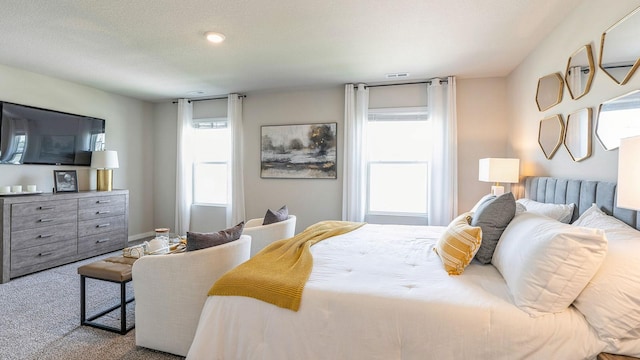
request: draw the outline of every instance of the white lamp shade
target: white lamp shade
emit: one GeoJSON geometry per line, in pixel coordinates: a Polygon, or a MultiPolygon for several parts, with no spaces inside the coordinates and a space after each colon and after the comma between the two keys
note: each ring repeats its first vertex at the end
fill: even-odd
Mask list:
{"type": "Polygon", "coordinates": [[[621,208],[640,210],[640,164],[638,164],[638,154],[640,154],[640,135],[635,137],[625,138],[621,139],[619,150],[618,171],[617,198],[617,206],[621,208]]]}
{"type": "Polygon", "coordinates": [[[485,158],[479,160],[479,181],[492,182],[517,183],[519,180],[519,159],[503,158],[485,158]]]}
{"type": "Polygon", "coordinates": [[[112,169],[119,168],[119,164],[118,160],[117,151],[110,151],[106,150],[104,151],[96,151],[92,152],[92,156],[91,165],[92,168],[103,169],[112,169]]]}

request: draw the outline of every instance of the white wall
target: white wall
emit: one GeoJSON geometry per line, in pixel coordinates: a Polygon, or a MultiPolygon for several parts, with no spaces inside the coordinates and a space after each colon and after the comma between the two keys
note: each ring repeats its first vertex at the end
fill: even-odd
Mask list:
{"type": "MultiPolygon", "coordinates": [[[[137,238],[152,229],[153,211],[154,207],[152,187],[153,183],[152,123],[153,106],[149,103],[109,93],[89,87],[13,68],[0,65],[0,100],[60,111],[98,117],[106,120],[106,149],[118,151],[120,168],[114,170],[114,187],[130,190],[129,231],[130,238],[137,238]]],[[[79,190],[96,189],[95,171],[86,167],[31,165],[0,165],[0,185],[23,184],[36,184],[41,190],[50,192],[53,187],[53,169],[75,169],[78,173],[79,190]]]]}
{"type": "MultiPolygon", "coordinates": [[[[328,179],[260,179],[260,127],[264,125],[338,122],[338,149],[343,148],[341,135],[344,100],[343,88],[282,92],[266,92],[250,94],[243,100],[244,161],[246,214],[247,219],[263,217],[267,209],[277,210],[283,205],[287,205],[291,214],[297,215],[297,231],[301,230],[317,221],[329,219],[341,219],[341,197],[342,191],[341,168],[338,169],[338,180],[328,179]]],[[[156,174],[157,180],[154,190],[156,205],[154,222],[156,226],[166,226],[173,227],[175,202],[175,163],[177,104],[163,103],[155,106],[156,174]]],[[[225,227],[224,208],[193,206],[192,211],[191,230],[196,231],[215,231],[225,227]]],[[[220,101],[214,101],[219,104],[194,103],[194,117],[221,116],[226,115],[226,106],[223,111],[219,105],[220,101]]]]}
{"type": "MultiPolygon", "coordinates": [[[[249,93],[243,102],[243,118],[245,142],[244,153],[245,194],[247,219],[262,217],[268,208],[275,210],[286,204],[292,214],[297,215],[297,232],[318,221],[341,218],[343,173],[342,168],[344,101],[344,87],[249,93]],[[261,179],[260,174],[260,127],[265,125],[314,123],[321,122],[338,122],[338,179],[261,179]]],[[[489,192],[490,184],[478,182],[478,160],[483,157],[505,157],[507,152],[506,80],[502,78],[457,80],[458,93],[457,100],[459,152],[459,212],[469,210],[480,197],[489,192]]],[[[155,105],[154,143],[156,178],[154,191],[156,202],[154,226],[174,226],[175,188],[175,132],[177,112],[177,104],[165,103],[155,105]]],[[[370,103],[377,107],[422,106],[426,105],[426,92],[423,85],[371,88],[370,103]]],[[[192,228],[196,231],[212,231],[224,228],[224,221],[216,209],[199,209],[194,207],[192,214],[192,228]]]]}
{"type": "Polygon", "coordinates": [[[623,86],[618,85],[597,67],[590,91],[582,99],[572,100],[565,86],[562,103],[544,112],[538,112],[535,100],[538,78],[556,72],[562,73],[563,77],[568,59],[576,50],[589,43],[593,47],[596,66],[599,57],[601,33],[640,5],[639,0],[627,1],[586,0],[557,27],[544,42],[539,45],[508,77],[507,88],[509,110],[509,152],[520,158],[522,175],[546,175],[567,178],[582,178],[596,180],[616,181],[617,173],[617,150],[605,151],[593,135],[592,156],[582,162],[574,163],[563,145],[550,161],[545,158],[537,142],[539,120],[560,113],[566,122],[567,115],[582,108],[592,107],[594,116],[593,122],[594,130],[598,104],[636,89],[640,88],[640,74],[636,73],[629,83],[623,86]]]}
{"type": "Polygon", "coordinates": [[[410,107],[416,107],[427,106],[427,86],[424,84],[406,84],[408,85],[369,87],[369,108],[387,108],[410,107]]]}
{"type": "MultiPolygon", "coordinates": [[[[245,187],[247,218],[262,217],[267,208],[276,209],[287,203],[291,212],[298,216],[297,232],[320,220],[341,219],[342,189],[343,120],[344,114],[344,87],[326,89],[248,94],[244,104],[245,150],[245,187]],[[338,180],[327,180],[261,179],[259,175],[260,163],[260,126],[264,125],[327,122],[338,122],[338,180]]],[[[506,81],[503,77],[482,79],[457,80],[458,145],[459,153],[459,199],[458,204],[460,212],[470,209],[481,196],[489,192],[491,184],[478,181],[478,160],[483,157],[503,157],[507,155],[507,140],[506,81]]],[[[373,107],[425,106],[427,93],[421,85],[370,88],[370,103],[373,107]]]]}
{"type": "MultiPolygon", "coordinates": [[[[462,79],[457,81],[458,148],[459,208],[460,213],[470,210],[482,196],[489,193],[492,184],[478,181],[479,159],[490,157],[507,157],[508,148],[507,144],[509,119],[506,106],[506,78],[484,78],[482,79],[462,79]]],[[[505,191],[510,191],[509,185],[504,183],[505,191]]]]}
{"type": "MultiPolygon", "coordinates": [[[[329,219],[341,219],[342,170],[338,168],[338,179],[260,179],[260,127],[264,125],[338,122],[338,149],[342,149],[342,140],[341,136],[344,100],[343,88],[330,89],[282,92],[266,92],[250,94],[243,100],[244,161],[246,213],[246,219],[263,217],[267,209],[277,210],[283,205],[287,205],[291,214],[297,215],[297,231],[301,230],[317,221],[329,219]]],[[[173,227],[175,202],[175,164],[177,104],[164,103],[155,105],[155,129],[156,174],[157,180],[154,190],[156,205],[154,222],[156,226],[166,226],[173,227]]],[[[194,206],[192,210],[191,229],[195,231],[214,231],[225,228],[224,209],[214,207],[194,206]]],[[[218,104],[206,105],[197,101],[194,105],[194,117],[221,116],[226,115],[226,105],[223,112],[218,104]]]]}
{"type": "Polygon", "coordinates": [[[342,168],[344,97],[343,86],[324,89],[275,92],[266,92],[250,94],[244,99],[243,116],[244,120],[245,152],[245,188],[246,214],[248,219],[263,217],[267,209],[277,210],[283,205],[287,205],[290,213],[297,216],[297,232],[314,223],[323,220],[340,220],[342,205],[342,168]],[[266,125],[320,123],[337,122],[338,150],[338,179],[260,179],[260,127],[266,125]]]}

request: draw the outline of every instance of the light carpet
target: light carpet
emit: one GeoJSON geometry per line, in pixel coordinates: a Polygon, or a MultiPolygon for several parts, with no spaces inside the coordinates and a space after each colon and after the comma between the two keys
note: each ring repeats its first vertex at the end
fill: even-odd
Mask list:
{"type": "MultiPolygon", "coordinates": [[[[5,284],[0,284],[0,360],[25,359],[128,359],[184,359],[182,357],[135,346],[135,329],[124,335],[80,325],[80,276],[76,273],[79,266],[102,258],[122,254],[118,252],[85,260],[14,279],[5,284]]],[[[88,316],[119,302],[119,284],[87,279],[88,316]]],[[[119,327],[119,309],[96,321],[119,327]]],[[[127,317],[130,324],[134,319],[134,302],[127,305],[127,317]]],[[[134,294],[131,281],[127,287],[127,295],[134,294]]]]}

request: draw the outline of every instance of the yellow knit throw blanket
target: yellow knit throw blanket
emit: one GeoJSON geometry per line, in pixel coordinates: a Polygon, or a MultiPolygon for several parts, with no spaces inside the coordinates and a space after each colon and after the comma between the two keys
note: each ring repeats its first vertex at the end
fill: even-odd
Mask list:
{"type": "Polygon", "coordinates": [[[339,221],[324,221],[312,225],[294,237],[277,241],[266,247],[252,258],[223,275],[209,290],[208,295],[244,296],[251,297],[285,308],[295,311],[299,310],[303,288],[312,270],[313,260],[310,250],[311,246],[320,241],[333,236],[344,234],[357,229],[365,224],[359,223],[339,221]]]}

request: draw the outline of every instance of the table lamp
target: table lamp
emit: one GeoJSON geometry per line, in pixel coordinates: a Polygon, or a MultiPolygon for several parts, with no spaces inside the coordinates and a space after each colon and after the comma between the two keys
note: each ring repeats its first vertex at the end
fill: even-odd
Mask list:
{"type": "Polygon", "coordinates": [[[91,167],[97,169],[97,191],[111,191],[113,182],[112,169],[119,168],[119,164],[118,160],[117,151],[110,151],[107,150],[103,151],[92,151],[91,167]]]}
{"type": "Polygon", "coordinates": [[[519,180],[519,159],[503,158],[485,158],[479,160],[479,180],[482,181],[495,183],[491,189],[491,194],[498,196],[504,194],[504,187],[500,185],[501,182],[508,183],[517,183],[519,180]]]}
{"type": "Polygon", "coordinates": [[[640,210],[640,167],[638,163],[638,154],[640,154],[640,136],[621,139],[619,150],[618,169],[617,200],[617,207],[635,210],[640,210]]]}

